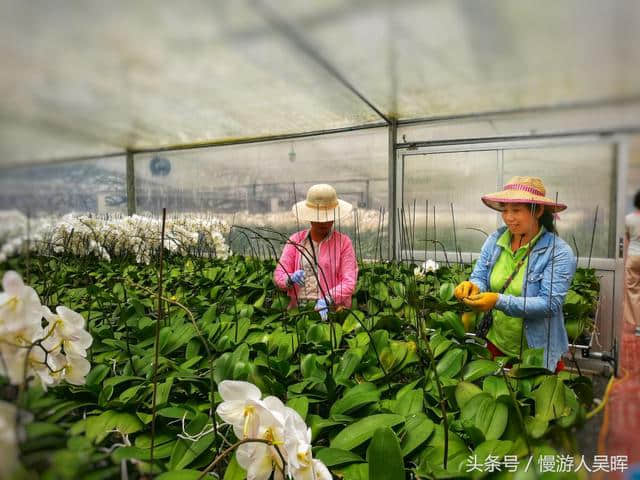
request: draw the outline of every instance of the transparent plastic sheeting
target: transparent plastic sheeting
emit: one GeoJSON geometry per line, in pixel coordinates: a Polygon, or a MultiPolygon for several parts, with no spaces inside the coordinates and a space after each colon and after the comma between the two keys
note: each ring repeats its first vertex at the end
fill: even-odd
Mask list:
{"type": "MultiPolygon", "coordinates": [[[[527,148],[413,155],[405,156],[404,179],[404,197],[405,223],[412,225],[407,236],[413,237],[413,250],[423,250],[425,236],[428,251],[434,251],[434,239],[440,241],[448,251],[455,252],[457,247],[464,252],[479,252],[487,235],[503,224],[499,216],[481,202],[481,195],[496,191],[513,176],[524,175],[543,177],[548,197],[555,198],[557,193],[559,202],[568,205],[568,209],[560,213],[556,223],[560,235],[582,257],[588,257],[591,250],[594,258],[612,258],[615,250],[614,234],[616,225],[614,147],[609,144],[587,144],[558,146],[543,148],[527,148]],[[599,211],[592,248],[592,238],[596,207],[599,211]],[[412,223],[415,200],[415,229],[412,223]],[[429,213],[424,211],[429,201],[429,213]]],[[[412,242],[404,242],[404,249],[409,251],[412,242]]],[[[437,251],[442,251],[438,243],[437,251]]]]}
{"type": "Polygon", "coordinates": [[[0,79],[0,166],[82,155],[98,155],[116,151],[229,140],[332,129],[380,122],[382,118],[343,83],[348,83],[384,115],[406,120],[626,98],[640,94],[640,2],[585,0],[527,2],[481,1],[369,1],[219,0],[112,2],[73,0],[62,2],[5,0],[0,7],[0,54],[4,62],[0,79]]]}
{"type": "MultiPolygon", "coordinates": [[[[423,251],[426,244],[427,258],[435,258],[434,252],[441,252],[443,246],[447,251],[456,252],[456,246],[463,252],[479,252],[487,234],[493,232],[498,225],[495,213],[484,206],[480,200],[481,195],[495,189],[498,172],[496,151],[475,151],[405,156],[403,202],[404,213],[399,220],[406,231],[401,242],[403,250],[423,251]],[[453,216],[450,208],[453,203],[453,216]],[[456,227],[454,237],[454,218],[456,227]]],[[[469,261],[469,257],[462,260],[469,261]]]]}
{"type": "MultiPolygon", "coordinates": [[[[386,225],[388,220],[388,135],[386,127],[286,141],[265,142],[231,146],[135,155],[135,168],[137,212],[159,214],[164,206],[171,215],[203,214],[215,216],[235,225],[251,228],[269,228],[286,235],[310,225],[306,222],[298,222],[291,208],[296,202],[304,200],[308,188],[315,183],[328,183],[335,187],[340,198],[358,207],[358,220],[351,215],[336,222],[335,228],[348,233],[356,243],[356,223],[360,227],[359,246],[366,256],[373,257],[376,243],[380,246],[382,234],[378,233],[380,224],[386,225]],[[380,209],[385,209],[385,216],[381,219],[380,209]]],[[[247,246],[245,237],[237,233],[234,237],[232,248],[237,251],[247,246]]],[[[384,234],[384,242],[388,242],[386,229],[380,227],[384,234]]]]}
{"type": "Polygon", "coordinates": [[[137,210],[159,213],[164,205],[175,211],[214,210],[230,212],[250,211],[263,212],[289,212],[294,202],[294,182],[298,201],[303,200],[307,190],[313,183],[328,183],[334,185],[341,197],[362,207],[377,208],[387,205],[388,189],[388,137],[386,129],[381,128],[286,141],[267,142],[190,150],[135,155],[135,167],[137,210]]]}
{"type": "MultiPolygon", "coordinates": [[[[374,252],[387,254],[388,194],[388,133],[385,127],[285,141],[264,142],[221,147],[139,154],[134,157],[137,209],[138,214],[158,216],[165,207],[169,216],[201,215],[219,218],[231,224],[252,228],[269,228],[285,236],[309,225],[305,222],[298,222],[291,209],[295,202],[303,200],[309,187],[317,183],[329,183],[335,187],[340,197],[358,207],[358,217],[350,216],[336,222],[336,227],[350,235],[363,255],[373,258],[374,252]]],[[[127,213],[126,160],[124,156],[109,158],[5,169],[0,179],[0,217],[19,218],[26,222],[26,216],[59,218],[66,213],[94,213],[104,216],[127,213]],[[16,210],[23,215],[8,215],[16,210]]],[[[250,247],[241,235],[235,233],[232,247],[240,252],[250,247]]]]}
{"type": "Polygon", "coordinates": [[[503,150],[504,159],[503,176],[505,182],[515,175],[539,176],[543,178],[547,191],[547,196],[567,205],[568,209],[559,213],[556,222],[556,226],[562,238],[577,250],[580,257],[588,257],[592,249],[592,257],[603,258],[615,258],[616,246],[616,188],[615,147],[609,143],[596,144],[573,145],[539,148],[503,150]]]}
{"type": "Polygon", "coordinates": [[[428,118],[576,103],[633,96],[640,92],[640,1],[603,2],[598,0],[535,1],[440,1],[379,2],[369,8],[370,3],[354,2],[339,15],[335,15],[322,22],[304,23],[308,2],[298,2],[298,9],[283,9],[288,19],[300,26],[311,40],[361,92],[384,112],[397,114],[398,119],[428,118]]]}
{"type": "Polygon", "coordinates": [[[49,217],[58,218],[70,212],[106,214],[127,214],[126,161],[124,156],[109,158],[44,165],[19,167],[3,170],[0,176],[0,214],[15,210],[30,218],[49,217]]]}
{"type": "MultiPolygon", "coordinates": [[[[78,0],[61,2],[8,0],[1,7],[0,50],[3,60],[0,88],[4,94],[0,128],[4,133],[4,124],[20,123],[33,131],[31,149],[26,146],[19,152],[1,151],[1,163],[45,159],[77,152],[65,140],[56,148],[38,151],[38,135],[43,129],[74,137],[81,143],[94,142],[97,148],[86,150],[88,154],[101,153],[100,143],[118,147],[145,148],[330,129],[381,121],[377,115],[315,62],[300,52],[265,20],[251,2],[198,0],[183,3],[149,1],[133,2],[123,1],[107,2],[78,0]]],[[[3,133],[1,139],[3,149],[11,145],[3,133]]]]}

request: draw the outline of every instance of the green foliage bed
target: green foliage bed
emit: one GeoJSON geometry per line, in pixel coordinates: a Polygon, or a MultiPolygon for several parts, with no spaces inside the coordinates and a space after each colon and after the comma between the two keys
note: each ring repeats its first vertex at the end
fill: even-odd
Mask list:
{"type": "MultiPolygon", "coordinates": [[[[502,367],[507,359],[491,362],[488,350],[465,334],[461,306],[453,297],[453,285],[469,276],[470,267],[445,267],[420,279],[413,276],[413,266],[384,263],[363,264],[352,309],[331,314],[327,324],[313,310],[287,310],[288,298],[275,289],[271,278],[275,262],[233,257],[225,261],[170,257],[165,264],[163,291],[164,316],[161,320],[154,459],[158,479],[193,479],[235,438],[231,429],[213,422],[210,409],[221,401],[215,385],[225,379],[248,380],[265,393],[275,395],[301,414],[313,431],[314,456],[324,462],[335,477],[348,480],[398,478],[516,478],[514,473],[466,472],[470,456],[481,463],[492,457],[516,456],[522,470],[530,455],[575,455],[575,435],[593,402],[591,380],[566,372],[555,376],[541,368],[541,351],[528,350],[508,373],[502,367]]],[[[27,390],[23,405],[35,415],[21,448],[26,479],[38,473],[42,479],[107,479],[148,477],[150,462],[154,350],[158,281],[156,267],[114,262],[69,259],[31,258],[27,276],[24,258],[15,258],[2,266],[20,271],[49,306],[63,304],[83,314],[95,339],[89,355],[92,367],[85,387],[62,385],[45,392],[35,387],[27,390]]],[[[579,270],[564,310],[574,338],[587,329],[597,301],[598,285],[593,271],[579,270]]],[[[220,463],[216,473],[228,480],[244,478],[244,472],[231,456],[220,463]]],[[[0,396],[15,401],[17,392],[0,380],[0,396]]],[[[573,473],[557,473],[543,478],[579,478],[573,473]]],[[[517,478],[537,478],[522,473],[517,478]]]]}

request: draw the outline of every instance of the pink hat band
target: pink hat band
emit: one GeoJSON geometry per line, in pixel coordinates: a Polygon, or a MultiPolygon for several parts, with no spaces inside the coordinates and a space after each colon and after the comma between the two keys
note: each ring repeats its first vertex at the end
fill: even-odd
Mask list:
{"type": "Polygon", "coordinates": [[[536,195],[544,197],[544,193],[537,189],[531,186],[522,184],[506,184],[503,189],[506,190],[518,190],[527,192],[536,195]]]}

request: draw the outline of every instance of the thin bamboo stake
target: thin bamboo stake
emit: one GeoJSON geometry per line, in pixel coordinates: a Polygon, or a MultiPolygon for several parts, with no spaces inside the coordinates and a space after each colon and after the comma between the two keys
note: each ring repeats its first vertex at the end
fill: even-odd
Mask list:
{"type": "Polygon", "coordinates": [[[437,237],[436,216],[436,206],[434,203],[433,208],[433,228],[434,248],[434,261],[436,261],[437,256],[437,252],[436,250],[437,246],[436,241],[437,243],[437,237]]]}
{"type": "MultiPolygon", "coordinates": [[[[427,250],[428,228],[428,219],[429,203],[428,199],[426,200],[425,201],[425,227],[424,248],[424,253],[425,251],[424,259],[426,263],[427,257],[427,250]]],[[[435,262],[435,257],[434,260],[435,262]]]]}
{"type": "MultiPolygon", "coordinates": [[[[551,312],[552,297],[553,287],[554,274],[555,270],[555,251],[557,234],[555,232],[553,235],[552,249],[551,262],[552,260],[551,269],[551,275],[549,291],[549,312],[551,312]]],[[[547,335],[547,339],[545,353],[545,366],[548,362],[549,353],[550,345],[550,336],[551,334],[550,321],[546,321],[547,335]]],[[[556,192],[555,199],[555,203],[558,204],[558,192],[556,192]]],[[[554,215],[554,230],[556,230],[556,219],[554,215]]]]}
{"type": "MultiPolygon", "coordinates": [[[[596,208],[593,225],[590,246],[587,269],[591,267],[590,266],[592,256],[594,241],[597,223],[599,205],[597,205],[596,208]]],[[[554,217],[554,229],[555,227],[555,215],[554,217]]]]}
{"type": "Polygon", "coordinates": [[[454,240],[454,247],[456,251],[457,257],[459,260],[460,264],[462,264],[462,257],[460,253],[459,255],[459,250],[457,238],[456,224],[455,221],[454,206],[453,201],[450,205],[451,211],[452,221],[454,240]]]}
{"type": "Polygon", "coordinates": [[[153,388],[152,405],[152,419],[151,432],[150,455],[150,475],[153,479],[154,448],[155,440],[157,405],[157,377],[159,358],[159,348],[160,326],[163,315],[163,311],[162,307],[163,303],[162,291],[163,283],[163,261],[164,243],[166,219],[166,208],[163,208],[162,215],[162,223],[160,249],[159,277],[158,286],[158,313],[156,322],[154,348],[153,388]]]}
{"type": "Polygon", "coordinates": [[[411,231],[411,249],[412,263],[415,263],[415,236],[416,214],[416,200],[414,197],[413,208],[412,228],[411,231]]]}

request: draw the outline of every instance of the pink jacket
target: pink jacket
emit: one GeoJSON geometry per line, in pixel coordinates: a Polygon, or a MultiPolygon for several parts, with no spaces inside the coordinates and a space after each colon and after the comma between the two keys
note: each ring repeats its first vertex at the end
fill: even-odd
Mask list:
{"type": "MultiPolygon", "coordinates": [[[[316,253],[320,269],[317,273],[321,290],[336,305],[351,306],[353,293],[357,284],[358,268],[354,250],[350,239],[347,235],[334,231],[328,238],[322,241],[316,253]]],[[[289,308],[296,307],[299,286],[288,287],[287,281],[290,275],[297,270],[301,269],[302,245],[310,231],[304,230],[295,233],[289,238],[289,242],[285,245],[279,262],[274,273],[274,280],[279,289],[286,290],[291,300],[289,308]]]]}

